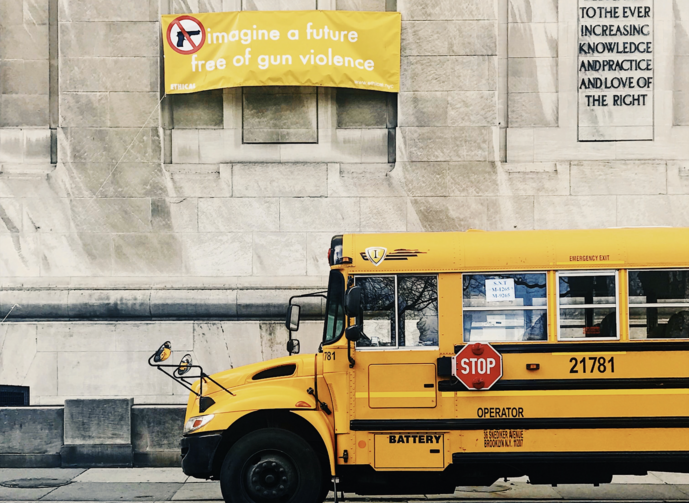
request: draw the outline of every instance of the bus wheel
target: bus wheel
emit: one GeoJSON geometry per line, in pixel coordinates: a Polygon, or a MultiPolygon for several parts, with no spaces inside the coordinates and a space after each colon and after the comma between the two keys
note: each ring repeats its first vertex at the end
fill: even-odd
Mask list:
{"type": "Polygon", "coordinates": [[[228,452],[222,466],[220,479],[222,493],[225,501],[231,503],[320,503],[323,477],[322,470],[316,454],[309,444],[301,437],[289,431],[276,428],[264,428],[248,434],[237,441],[228,452]]]}

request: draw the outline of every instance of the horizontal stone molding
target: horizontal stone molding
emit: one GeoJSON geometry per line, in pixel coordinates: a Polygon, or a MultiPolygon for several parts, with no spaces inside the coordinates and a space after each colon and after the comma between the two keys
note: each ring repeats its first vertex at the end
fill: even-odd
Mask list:
{"type": "MultiPolygon", "coordinates": [[[[204,319],[231,320],[283,320],[290,297],[323,290],[317,287],[306,288],[184,289],[91,289],[45,288],[0,289],[0,318],[7,316],[7,321],[96,320],[138,320],[187,319],[200,320],[204,319]]],[[[324,317],[325,301],[320,298],[305,298],[298,301],[302,308],[302,318],[315,319],[324,317]]]]}

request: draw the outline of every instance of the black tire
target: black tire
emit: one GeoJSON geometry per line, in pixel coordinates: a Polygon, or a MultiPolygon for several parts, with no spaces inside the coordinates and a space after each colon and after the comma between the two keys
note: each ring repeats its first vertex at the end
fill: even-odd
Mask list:
{"type": "Polygon", "coordinates": [[[316,454],[310,445],[301,437],[289,431],[276,428],[264,428],[248,434],[237,441],[228,452],[223,463],[220,476],[221,488],[224,500],[228,503],[322,503],[320,497],[323,490],[323,470],[316,454]]]}

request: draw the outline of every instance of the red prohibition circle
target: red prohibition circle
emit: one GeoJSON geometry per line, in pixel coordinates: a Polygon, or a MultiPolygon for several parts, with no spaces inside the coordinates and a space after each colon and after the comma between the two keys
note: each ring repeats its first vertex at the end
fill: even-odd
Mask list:
{"type": "Polygon", "coordinates": [[[170,47],[177,53],[185,55],[190,55],[195,53],[202,48],[206,39],[206,32],[202,23],[194,17],[185,15],[176,18],[169,26],[167,32],[167,40],[170,47]],[[184,20],[188,20],[192,21],[198,25],[200,29],[201,40],[198,46],[194,43],[190,36],[180,22],[184,20]],[[190,50],[184,50],[176,46],[172,39],[172,28],[178,26],[181,32],[192,47],[190,50]]]}

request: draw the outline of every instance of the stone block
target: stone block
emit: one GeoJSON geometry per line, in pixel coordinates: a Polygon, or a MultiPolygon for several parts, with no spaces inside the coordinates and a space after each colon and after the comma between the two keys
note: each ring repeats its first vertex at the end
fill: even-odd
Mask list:
{"type": "Polygon", "coordinates": [[[186,407],[172,406],[168,407],[152,406],[134,406],[132,410],[132,445],[134,452],[134,466],[172,466],[179,467],[181,457],[179,445],[179,440],[182,436],[186,407]]]}
{"type": "Polygon", "coordinates": [[[203,198],[198,200],[198,219],[200,232],[226,232],[249,231],[278,231],[280,226],[280,212],[279,199],[275,198],[260,199],[256,198],[203,198]]]}
{"type": "Polygon", "coordinates": [[[325,276],[329,274],[330,268],[327,255],[330,248],[331,240],[334,234],[328,233],[316,233],[310,232],[306,234],[307,238],[307,275],[312,276],[325,276]]]}
{"type": "Polygon", "coordinates": [[[416,220],[421,228],[413,230],[436,231],[465,231],[469,229],[494,230],[524,230],[533,229],[534,220],[533,197],[519,197],[447,198],[441,206],[435,198],[411,198],[408,210],[408,219],[412,225],[416,220]]]}
{"type": "MultiPolygon", "coordinates": [[[[171,379],[145,364],[148,358],[166,338],[155,344],[152,350],[144,352],[98,352],[78,351],[58,353],[58,397],[125,397],[128,402],[133,397],[149,396],[165,400],[170,404],[173,397],[173,387],[178,387],[171,379]]],[[[174,351],[170,361],[178,362],[184,353],[174,351]]]]}
{"type": "Polygon", "coordinates": [[[673,126],[689,126],[689,92],[673,92],[673,126]]]}
{"type": "Polygon", "coordinates": [[[386,11],[386,0],[336,0],[336,10],[361,11],[386,11]]]}
{"type": "Polygon", "coordinates": [[[192,276],[248,276],[252,274],[252,237],[250,233],[226,233],[220,234],[204,233],[202,234],[188,234],[181,237],[181,241],[184,249],[185,273],[192,276]]]}
{"type": "Polygon", "coordinates": [[[3,35],[0,39],[0,59],[9,60],[47,60],[49,55],[48,52],[48,25],[16,24],[3,27],[3,35]]]}
{"type": "Polygon", "coordinates": [[[39,245],[37,235],[31,235],[11,234],[0,234],[0,250],[2,250],[2,260],[0,260],[0,276],[11,277],[18,277],[39,276],[40,272],[39,245]]]}
{"type": "MultiPolygon", "coordinates": [[[[130,321],[101,322],[80,321],[71,323],[55,322],[47,322],[37,325],[37,349],[39,353],[48,352],[60,353],[71,352],[84,352],[101,354],[107,346],[108,353],[132,352],[153,354],[163,341],[170,341],[175,352],[181,353],[193,350],[193,327],[191,322],[179,321],[134,322],[130,321]]],[[[126,297],[126,292],[120,292],[122,297],[126,297]]],[[[91,290],[92,298],[95,291],[91,290]]]]}
{"type": "Polygon", "coordinates": [[[385,197],[404,196],[405,192],[401,182],[394,172],[395,165],[386,163],[342,164],[329,164],[328,187],[328,193],[330,197],[385,197]]]}
{"type": "Polygon", "coordinates": [[[119,276],[132,276],[147,275],[151,276],[168,275],[181,275],[183,271],[183,260],[184,254],[180,236],[172,234],[121,234],[113,237],[113,274],[119,276]]]}
{"type": "Polygon", "coordinates": [[[509,167],[515,165],[492,163],[453,163],[448,170],[448,193],[453,196],[468,196],[527,195],[569,195],[570,191],[569,178],[569,163],[558,163],[556,169],[539,171],[535,170],[514,170],[509,167]]]}
{"type": "Polygon", "coordinates": [[[22,384],[29,387],[31,396],[35,404],[39,404],[47,397],[55,397],[57,394],[57,354],[53,353],[37,352],[30,366],[22,384]]]}
{"type": "Polygon", "coordinates": [[[347,198],[309,199],[310,198],[288,199],[281,199],[280,214],[280,231],[321,231],[350,232],[359,230],[359,204],[357,199],[347,198]]]}
{"type": "Polygon", "coordinates": [[[41,455],[58,455],[63,444],[64,412],[62,408],[44,407],[19,407],[15,408],[3,408],[3,413],[0,422],[0,459],[6,454],[41,455]]]}
{"type": "Polygon", "coordinates": [[[407,204],[405,198],[363,198],[360,200],[361,222],[361,232],[406,232],[407,212],[407,204]]]}
{"type": "Polygon", "coordinates": [[[341,88],[336,90],[335,102],[337,109],[337,128],[386,128],[389,121],[388,114],[388,94],[374,91],[341,88]]]}
{"type": "Polygon", "coordinates": [[[317,9],[316,0],[243,0],[243,10],[249,11],[266,10],[313,10],[317,9]]]}
{"type": "Polygon", "coordinates": [[[498,27],[496,21],[467,21],[451,23],[449,35],[449,44],[450,54],[466,56],[493,56],[497,55],[498,49],[498,27]]]}
{"type": "Polygon", "coordinates": [[[236,290],[211,290],[207,289],[191,290],[174,290],[151,290],[150,308],[151,316],[163,318],[231,318],[236,316],[236,290]]]}
{"type": "Polygon", "coordinates": [[[495,149],[493,133],[492,129],[487,127],[461,127],[435,128],[429,127],[425,128],[402,128],[401,130],[409,161],[490,161],[495,159],[495,149]]]}
{"type": "Polygon", "coordinates": [[[157,93],[113,92],[108,94],[108,125],[111,127],[157,127],[159,114],[157,112],[159,101],[157,93]]]}
{"type": "Polygon", "coordinates": [[[558,93],[558,60],[551,58],[515,58],[508,58],[508,91],[511,93],[558,93]]]}
{"type": "Polygon", "coordinates": [[[182,233],[187,232],[198,232],[197,198],[168,198],[166,199],[154,199],[151,201],[152,217],[152,227],[154,231],[182,233]]]}
{"type": "Polygon", "coordinates": [[[446,21],[408,21],[404,20],[402,23],[401,54],[404,56],[445,56],[453,54],[450,50],[450,39],[448,35],[453,27],[453,23],[446,21]]]}
{"type": "Polygon", "coordinates": [[[667,184],[668,194],[689,194],[689,162],[684,161],[667,162],[667,184]]]}
{"type": "Polygon", "coordinates": [[[508,10],[509,16],[509,23],[558,23],[558,0],[509,0],[508,10]]]}
{"type": "Polygon", "coordinates": [[[386,129],[361,129],[361,162],[373,164],[376,163],[387,163],[389,158],[389,141],[390,131],[386,129]]]}
{"type": "Polygon", "coordinates": [[[405,58],[401,71],[401,79],[400,84],[401,92],[424,91],[458,91],[497,90],[497,61],[495,57],[485,56],[419,56],[405,58]]]}
{"type": "Polygon", "coordinates": [[[437,127],[447,125],[448,115],[448,92],[412,92],[408,93],[400,93],[398,99],[399,127],[415,126],[420,126],[437,127]]]}
{"type": "Polygon", "coordinates": [[[163,170],[160,163],[139,162],[122,162],[117,165],[117,169],[110,163],[96,167],[94,163],[88,163],[88,169],[94,169],[96,173],[101,172],[106,173],[106,176],[94,191],[98,197],[109,198],[130,198],[153,197],[164,197],[168,195],[168,191],[165,181],[163,170]]]}
{"type": "Polygon", "coordinates": [[[85,22],[108,21],[157,21],[157,0],[124,0],[113,3],[108,0],[66,0],[60,3],[59,18],[61,22],[85,22]]]}
{"type": "Polygon", "coordinates": [[[199,131],[195,129],[174,129],[172,132],[172,160],[174,164],[195,163],[199,163],[199,131]]]}
{"type": "Polygon", "coordinates": [[[327,165],[322,163],[289,163],[279,164],[269,163],[263,164],[252,163],[248,164],[233,164],[232,169],[234,197],[320,197],[327,196],[327,165]]]}
{"type": "Polygon", "coordinates": [[[558,58],[558,23],[510,23],[508,26],[508,40],[510,57],[525,58],[558,58]]]}
{"type": "MultiPolygon", "coordinates": [[[[110,276],[112,272],[113,246],[111,234],[77,233],[68,234],[47,232],[41,235],[40,245],[43,258],[41,265],[41,275],[48,277],[73,277],[96,276],[110,276]]],[[[46,227],[40,227],[42,231],[46,227]]]]}
{"type": "Polygon", "coordinates": [[[498,97],[496,92],[492,91],[463,91],[448,93],[448,99],[447,122],[448,126],[497,126],[498,122],[498,97]]]}
{"type": "Polygon", "coordinates": [[[195,354],[207,373],[215,373],[245,365],[263,361],[259,323],[255,321],[236,321],[232,322],[218,322],[194,323],[194,350],[195,354]]]}
{"type": "Polygon", "coordinates": [[[300,88],[278,88],[267,90],[262,88],[250,91],[245,90],[243,97],[243,111],[242,120],[245,143],[284,143],[289,141],[283,136],[291,130],[296,130],[300,133],[291,140],[297,143],[314,143],[318,141],[317,132],[318,127],[317,112],[317,92],[305,92],[300,88]]]}
{"type": "Polygon", "coordinates": [[[23,9],[22,0],[6,0],[0,3],[0,27],[4,28],[23,24],[23,9]]]}
{"type": "Polygon", "coordinates": [[[0,130],[0,162],[8,163],[23,163],[24,155],[24,132],[20,129],[8,129],[4,130],[0,130]]]}
{"type": "Polygon", "coordinates": [[[48,60],[7,60],[5,61],[0,61],[0,88],[3,94],[26,95],[48,95],[48,60]]]}
{"type": "Polygon", "coordinates": [[[199,162],[208,164],[219,163],[226,163],[233,159],[235,152],[230,143],[233,139],[235,130],[209,129],[198,129],[199,141],[199,162]]]}
{"type": "Polygon", "coordinates": [[[534,161],[534,130],[530,128],[521,129],[517,128],[509,128],[506,135],[507,163],[528,163],[534,161]]]}
{"type": "Polygon", "coordinates": [[[3,218],[0,218],[0,233],[18,233],[22,231],[22,205],[19,200],[12,198],[0,198],[0,214],[3,218]]]}
{"type": "Polygon", "coordinates": [[[159,28],[156,23],[150,22],[61,22],[60,29],[61,56],[69,58],[98,57],[147,57],[156,58],[159,54],[158,44],[159,34],[159,28]]]}
{"type": "Polygon", "coordinates": [[[26,129],[23,131],[24,135],[24,154],[23,159],[25,164],[40,164],[49,165],[51,162],[51,131],[46,128],[44,129],[26,129]]]}
{"type": "Polygon", "coordinates": [[[48,95],[0,95],[0,127],[48,127],[49,123],[48,112],[48,95]]]}
{"type": "Polygon", "coordinates": [[[307,249],[305,233],[271,233],[255,232],[253,236],[253,274],[260,276],[301,276],[306,275],[306,257],[307,249]]]}
{"type": "Polygon", "coordinates": [[[117,233],[138,232],[148,232],[152,231],[151,222],[151,208],[149,199],[72,199],[70,202],[73,221],[77,230],[81,232],[113,232],[117,233]]]}
{"type": "Polygon", "coordinates": [[[622,194],[666,194],[668,189],[667,184],[666,162],[639,162],[619,161],[617,162],[572,162],[571,167],[571,195],[599,195],[622,194]]]}
{"type": "Polygon", "coordinates": [[[159,130],[155,128],[115,128],[103,129],[65,128],[63,137],[59,138],[58,147],[58,153],[63,161],[96,163],[97,162],[159,162],[161,154],[159,130]]]}
{"type": "Polygon", "coordinates": [[[83,445],[67,444],[62,447],[60,454],[62,463],[62,467],[77,467],[90,468],[97,467],[120,468],[127,468],[133,466],[133,453],[131,444],[127,445],[111,444],[89,444],[83,445]]]}
{"type": "Polygon", "coordinates": [[[92,57],[68,58],[60,58],[60,82],[61,90],[69,92],[96,92],[100,91],[141,92],[158,92],[158,69],[157,58],[129,57],[106,58],[100,57],[92,57]],[[116,74],[118,78],[111,78],[116,74]]]}
{"type": "Polygon", "coordinates": [[[497,18],[497,13],[496,2],[481,0],[398,0],[398,11],[402,13],[403,19],[412,20],[493,20],[497,18]]]}
{"type": "Polygon", "coordinates": [[[514,93],[508,95],[509,125],[511,128],[536,127],[557,127],[559,123],[558,93],[514,93]]]}
{"type": "Polygon", "coordinates": [[[535,229],[581,229],[614,227],[618,225],[616,202],[617,196],[535,196],[535,229]]]}
{"type": "Polygon", "coordinates": [[[49,0],[23,0],[23,18],[24,24],[31,25],[44,25],[48,24],[49,4],[49,0]]]}
{"type": "Polygon", "coordinates": [[[60,93],[60,126],[69,128],[74,127],[107,127],[108,123],[108,95],[105,93],[60,93]]]}
{"type": "Polygon", "coordinates": [[[195,174],[185,174],[182,173],[169,175],[169,179],[171,188],[171,195],[179,197],[231,197],[232,193],[232,184],[230,178],[221,177],[219,173],[211,173],[205,174],[201,173],[195,174]]]}
{"type": "Polygon", "coordinates": [[[132,399],[66,399],[64,409],[64,438],[65,444],[78,444],[82,445],[95,444],[131,444],[131,408],[133,404],[132,399]]]}
{"type": "Polygon", "coordinates": [[[689,196],[682,195],[656,196],[646,195],[642,196],[617,196],[617,226],[660,226],[685,227],[689,225],[689,196]]]}
{"type": "Polygon", "coordinates": [[[400,175],[403,180],[406,195],[414,197],[425,196],[448,196],[447,181],[448,163],[442,162],[398,162],[396,170],[400,170],[400,175]]]}
{"type": "MultiPolygon", "coordinates": [[[[2,351],[0,354],[0,381],[5,385],[23,385],[32,363],[36,355],[36,324],[6,324],[2,328],[0,335],[0,339],[2,351]]],[[[3,317],[4,319],[10,309],[3,309],[3,317]]],[[[16,307],[12,314],[17,310],[16,307]]],[[[12,299],[13,295],[8,297],[12,299]]]]}
{"type": "MultiPolygon", "coordinates": [[[[69,202],[60,198],[47,199],[29,198],[23,200],[23,227],[26,232],[69,232],[73,230],[70,212],[69,202]]],[[[0,199],[0,205],[2,205],[2,199],[0,199]]]]}
{"type": "Polygon", "coordinates": [[[196,93],[181,95],[170,95],[166,99],[171,101],[173,119],[175,128],[223,128],[223,90],[210,90],[196,93]]]}

